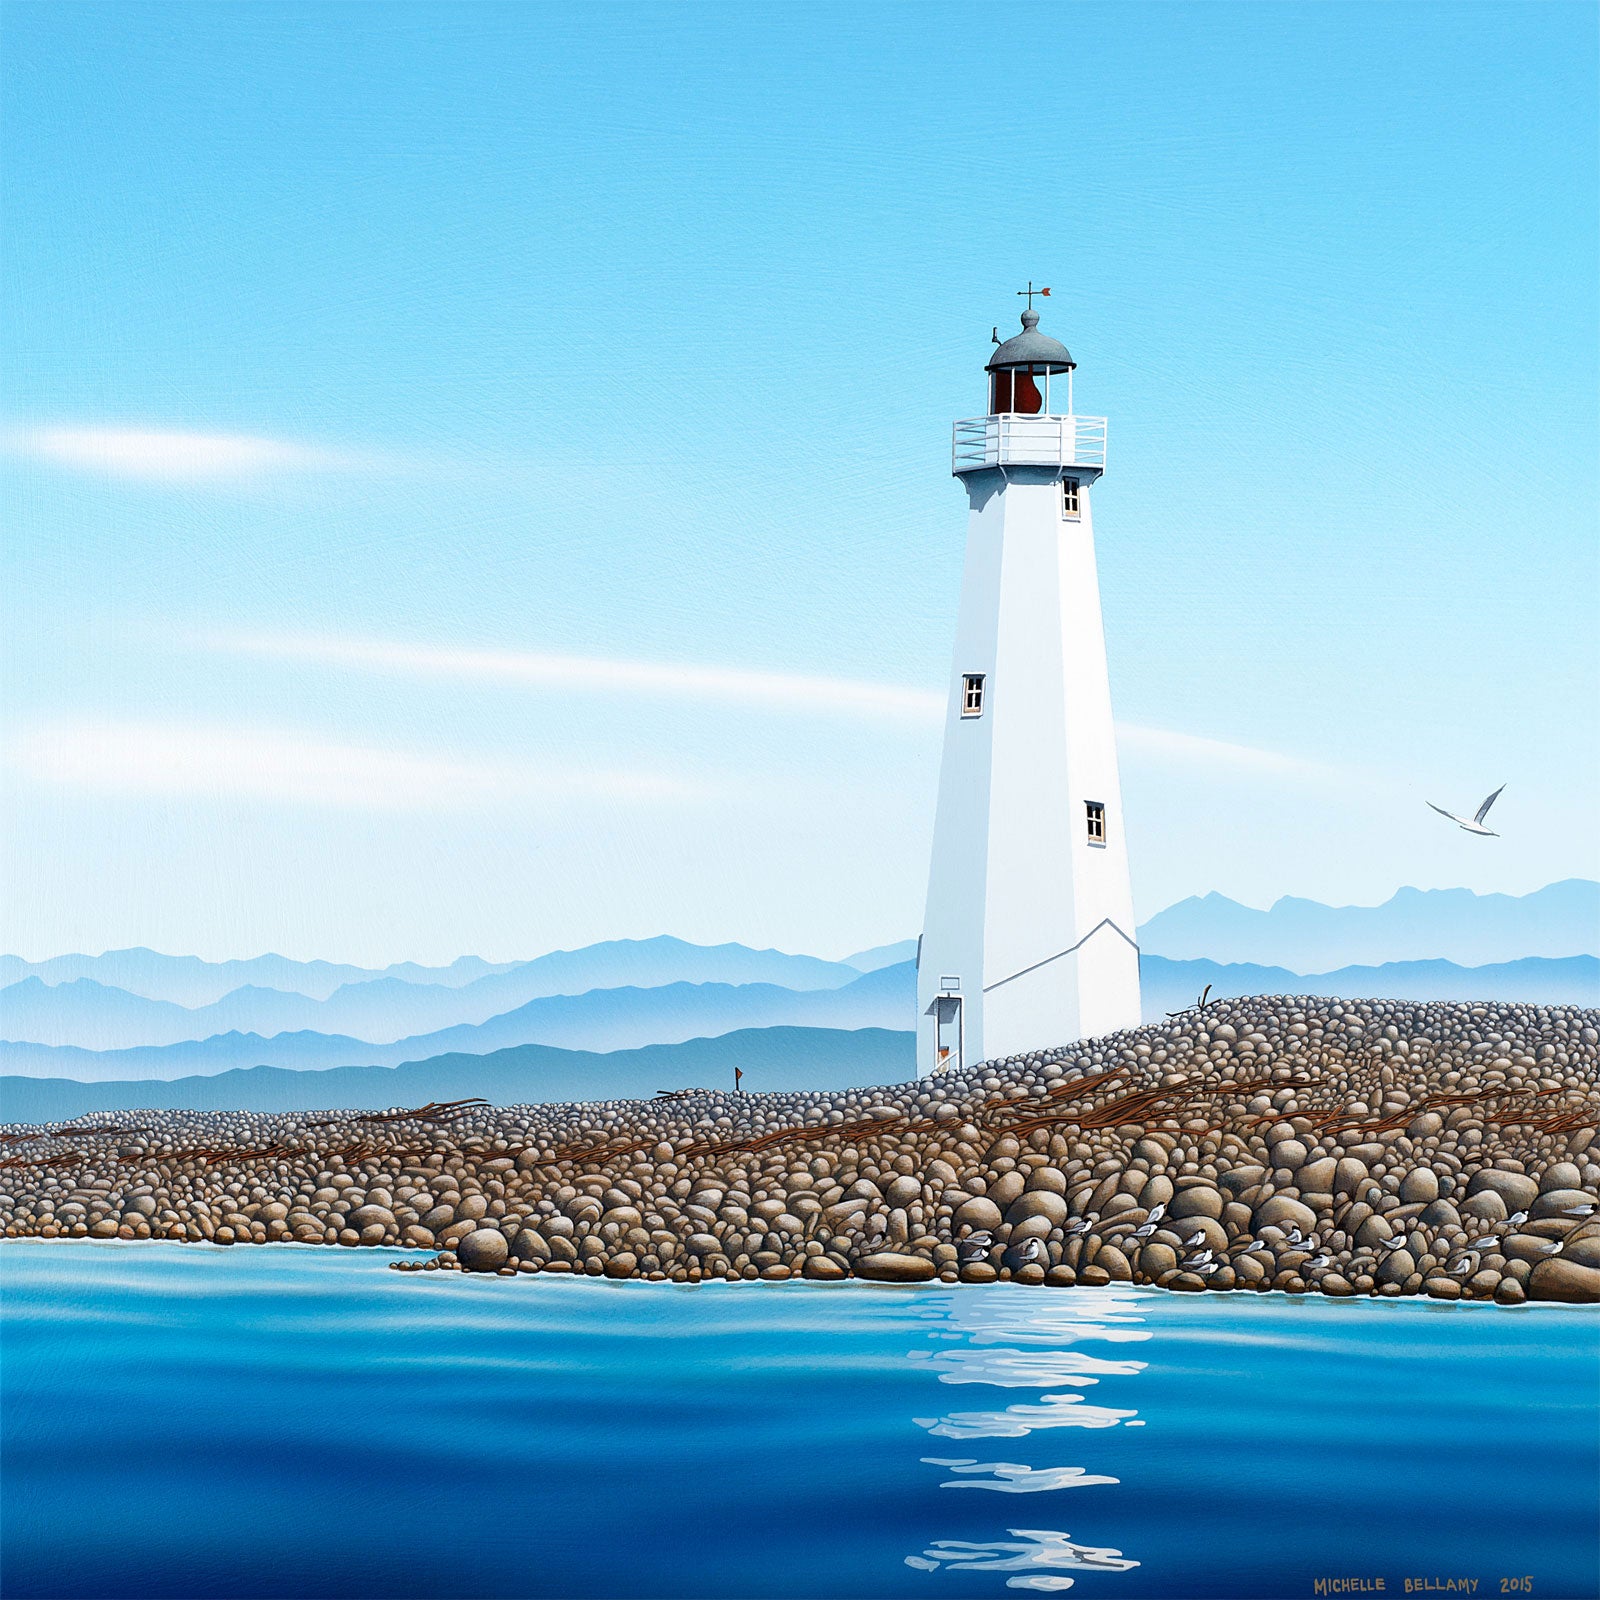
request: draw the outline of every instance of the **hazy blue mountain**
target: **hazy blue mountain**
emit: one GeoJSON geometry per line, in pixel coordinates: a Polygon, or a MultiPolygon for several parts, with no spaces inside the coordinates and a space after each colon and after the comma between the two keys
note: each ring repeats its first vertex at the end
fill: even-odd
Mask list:
{"type": "Polygon", "coordinates": [[[450,1055],[393,1067],[345,1067],[308,1073],[263,1066],[171,1081],[81,1082],[23,1077],[0,1077],[0,1121],[28,1123],[65,1120],[94,1110],[189,1109],[294,1110],[391,1107],[475,1095],[503,1104],[652,1097],[657,1090],[691,1087],[732,1089],[734,1067],[744,1070],[743,1087],[750,1092],[832,1089],[899,1082],[914,1076],[915,1034],[877,1029],[849,1031],[777,1027],[601,1055],[529,1044],[483,1056],[450,1055]]]}
{"type": "Polygon", "coordinates": [[[1600,958],[1584,955],[1561,958],[1535,958],[1468,968],[1443,960],[1398,962],[1375,966],[1353,966],[1309,977],[1280,968],[1249,964],[1221,964],[1206,960],[1176,961],[1144,954],[1140,960],[1143,1015],[1146,1021],[1159,1021],[1165,1014],[1191,1006],[1209,983],[1213,999],[1265,994],[1305,994],[1356,999],[1484,1000],[1600,1007],[1600,958]]]}
{"type": "Polygon", "coordinates": [[[1375,907],[1332,907],[1287,896],[1265,911],[1245,907],[1216,893],[1184,900],[1155,916],[1140,928],[1140,944],[1147,953],[1172,959],[1267,963],[1301,973],[1327,973],[1339,967],[1441,959],[1469,966],[1515,962],[1521,958],[1600,954],[1600,882],[1571,878],[1523,896],[1479,895],[1467,890],[1402,890],[1375,907]]]}
{"type": "Polygon", "coordinates": [[[874,971],[889,966],[915,960],[919,940],[911,938],[857,952],[844,958],[845,964],[862,972],[874,971]]]}
{"type": "Polygon", "coordinates": [[[775,984],[793,990],[839,988],[862,975],[854,966],[769,950],[757,951],[735,944],[707,948],[666,937],[635,941],[613,941],[570,952],[557,952],[448,986],[394,975],[367,976],[340,985],[322,999],[274,987],[245,986],[207,1005],[187,1009],[83,978],[51,985],[36,974],[0,990],[0,1035],[7,1039],[101,1050],[199,1040],[234,1032],[271,1037],[288,1032],[308,1031],[386,1043],[457,1024],[479,1024],[539,997],[625,987],[647,988],[675,983],[775,984]]]}
{"type": "Polygon", "coordinates": [[[196,957],[172,956],[137,947],[93,956],[72,953],[33,963],[13,955],[0,955],[0,984],[10,985],[34,975],[51,985],[86,979],[136,995],[192,1008],[207,1005],[242,987],[251,986],[325,998],[344,984],[388,976],[403,982],[455,987],[508,968],[516,963],[493,964],[468,955],[444,967],[431,968],[402,962],[381,970],[321,961],[298,961],[270,954],[244,960],[209,962],[196,957]]]}
{"type": "Polygon", "coordinates": [[[0,1068],[21,1075],[96,1081],[143,1078],[169,1079],[263,1065],[309,1070],[349,1065],[389,1066],[451,1052],[480,1054],[530,1042],[574,1049],[613,1051],[755,1028],[781,1025],[846,1029],[907,1027],[914,1018],[915,968],[904,964],[863,975],[839,989],[795,991],[768,984],[670,984],[647,989],[624,988],[542,997],[480,1024],[450,1027],[384,1044],[315,1032],[288,1032],[269,1039],[239,1031],[165,1046],[100,1051],[18,1042],[0,1043],[0,1068]]]}

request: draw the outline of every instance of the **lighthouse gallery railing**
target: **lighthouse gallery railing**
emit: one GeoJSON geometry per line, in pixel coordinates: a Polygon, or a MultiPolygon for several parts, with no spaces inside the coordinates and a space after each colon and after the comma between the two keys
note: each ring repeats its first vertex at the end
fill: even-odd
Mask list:
{"type": "Polygon", "coordinates": [[[952,471],[956,474],[1005,465],[1105,468],[1107,419],[1101,417],[1010,414],[1000,414],[955,422],[953,436],[952,471]]]}

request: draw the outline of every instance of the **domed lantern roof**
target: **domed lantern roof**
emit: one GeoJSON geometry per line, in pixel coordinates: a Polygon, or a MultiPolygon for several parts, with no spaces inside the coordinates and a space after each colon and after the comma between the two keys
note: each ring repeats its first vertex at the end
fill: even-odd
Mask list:
{"type": "Polygon", "coordinates": [[[1039,314],[1030,308],[1021,314],[1022,332],[1001,344],[987,364],[986,370],[992,372],[1023,368],[1042,373],[1050,373],[1073,370],[1076,365],[1066,347],[1056,339],[1038,332],[1039,314]]]}

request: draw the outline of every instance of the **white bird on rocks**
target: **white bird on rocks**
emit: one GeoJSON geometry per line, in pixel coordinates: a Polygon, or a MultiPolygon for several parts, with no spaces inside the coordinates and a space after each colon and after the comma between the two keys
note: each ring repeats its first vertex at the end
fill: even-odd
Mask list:
{"type": "Polygon", "coordinates": [[[1298,1248],[1306,1248],[1313,1247],[1316,1243],[1314,1236],[1302,1235],[1297,1224],[1291,1224],[1286,1240],[1290,1246],[1298,1248]]]}
{"type": "Polygon", "coordinates": [[[1520,1210],[1512,1214],[1508,1219],[1508,1226],[1513,1227],[1519,1226],[1528,1219],[1529,1214],[1527,1210],[1520,1210]]]}
{"type": "Polygon", "coordinates": [[[1397,1234],[1386,1239],[1379,1241],[1377,1248],[1386,1253],[1390,1253],[1406,1244],[1406,1240],[1403,1235],[1397,1234]]]}
{"type": "Polygon", "coordinates": [[[1131,1237],[1141,1241],[1149,1238],[1157,1229],[1158,1224],[1153,1221],[1148,1221],[1135,1229],[1131,1237]]]}
{"type": "Polygon", "coordinates": [[[1465,1276],[1472,1270],[1473,1264],[1470,1258],[1466,1258],[1446,1269],[1450,1274],[1456,1276],[1465,1276]]]}
{"type": "Polygon", "coordinates": [[[1147,1223],[1157,1223],[1164,1217],[1167,1205],[1163,1202],[1159,1202],[1148,1212],[1147,1223]]]}
{"type": "Polygon", "coordinates": [[[1215,1261],[1207,1261],[1194,1264],[1189,1269],[1203,1276],[1209,1276],[1219,1270],[1222,1264],[1215,1261]]]}
{"type": "Polygon", "coordinates": [[[1541,1253],[1547,1256],[1553,1256],[1561,1252],[1565,1244],[1566,1240],[1557,1240],[1539,1245],[1541,1253]]]}
{"type": "Polygon", "coordinates": [[[1080,1237],[1088,1233],[1092,1226],[1092,1218],[1085,1217],[1073,1220],[1064,1230],[1067,1237],[1080,1237]]]}
{"type": "Polygon", "coordinates": [[[1184,1241],[1184,1247],[1188,1248],[1205,1244],[1207,1237],[1205,1230],[1197,1230],[1184,1241]]]}
{"type": "Polygon", "coordinates": [[[1308,1269],[1320,1269],[1325,1268],[1333,1264],[1333,1258],[1325,1253],[1320,1253],[1303,1264],[1308,1269]]]}
{"type": "Polygon", "coordinates": [[[1239,1254],[1246,1255],[1258,1252],[1266,1253],[1270,1251],[1270,1247],[1266,1242],[1259,1239],[1252,1238],[1240,1249],[1239,1254]]]}
{"type": "Polygon", "coordinates": [[[1035,1262],[1043,1251],[1043,1245],[1038,1238],[1034,1237],[1026,1240],[1018,1247],[1020,1255],[1025,1264],[1035,1262]]]}
{"type": "Polygon", "coordinates": [[[1588,1202],[1563,1209],[1562,1215],[1577,1218],[1586,1218],[1594,1214],[1597,1208],[1594,1204],[1588,1202]]]}
{"type": "Polygon", "coordinates": [[[1505,786],[1503,785],[1482,802],[1472,821],[1468,821],[1435,805],[1431,802],[1426,802],[1430,808],[1456,823],[1464,830],[1477,835],[1499,837],[1494,831],[1482,826],[1485,816],[1505,786]]]}

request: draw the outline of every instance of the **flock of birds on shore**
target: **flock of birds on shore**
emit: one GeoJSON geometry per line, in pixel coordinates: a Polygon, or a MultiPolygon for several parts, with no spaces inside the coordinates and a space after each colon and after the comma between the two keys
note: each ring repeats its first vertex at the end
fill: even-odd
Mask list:
{"type": "MultiPolygon", "coordinates": [[[[1182,1269],[1207,1278],[1227,1263],[1205,1244],[1206,1231],[1198,1228],[1182,1243],[1186,1253],[1180,1263],[1182,1269]]],[[[1317,1234],[1304,1234],[1296,1224],[1285,1230],[1269,1227],[1289,1250],[1303,1250],[1311,1253],[1303,1268],[1318,1271],[1335,1265],[1334,1258],[1322,1249],[1317,1234]]],[[[1465,1277],[1473,1270],[1476,1258],[1497,1249],[1502,1240],[1497,1236],[1478,1240],[1445,1270],[1454,1276],[1465,1277]]],[[[996,1242],[990,1230],[978,1230],[966,1236],[957,1246],[960,1262],[965,1263],[985,1258],[996,1242]]],[[[1141,1243],[1155,1233],[1165,1214],[1165,1203],[1157,1204],[1129,1237],[1141,1243]]],[[[1073,1220],[1064,1230],[1068,1240],[1089,1235],[1099,1218],[1097,1213],[1073,1220]]],[[[1273,1247],[1269,1241],[1254,1236],[1230,1253],[1233,1258],[1258,1253],[1270,1253],[1273,1247]]],[[[1017,1248],[1023,1264],[1040,1260],[1044,1253],[1043,1242],[1031,1237],[1017,1248]]],[[[1591,1202],[1565,1208],[1561,1215],[1584,1221],[1599,1209],[1591,1202]]],[[[1403,1231],[1381,1242],[1377,1247],[1384,1256],[1408,1243],[1403,1231]]],[[[1554,1240],[1539,1246],[1545,1256],[1560,1255],[1566,1241],[1554,1240]]],[[[1507,1218],[1506,1231],[1512,1231],[1528,1219],[1528,1211],[1521,1210],[1507,1218]]],[[[886,1240],[870,1239],[868,1249],[877,1249],[886,1240]]]]}

